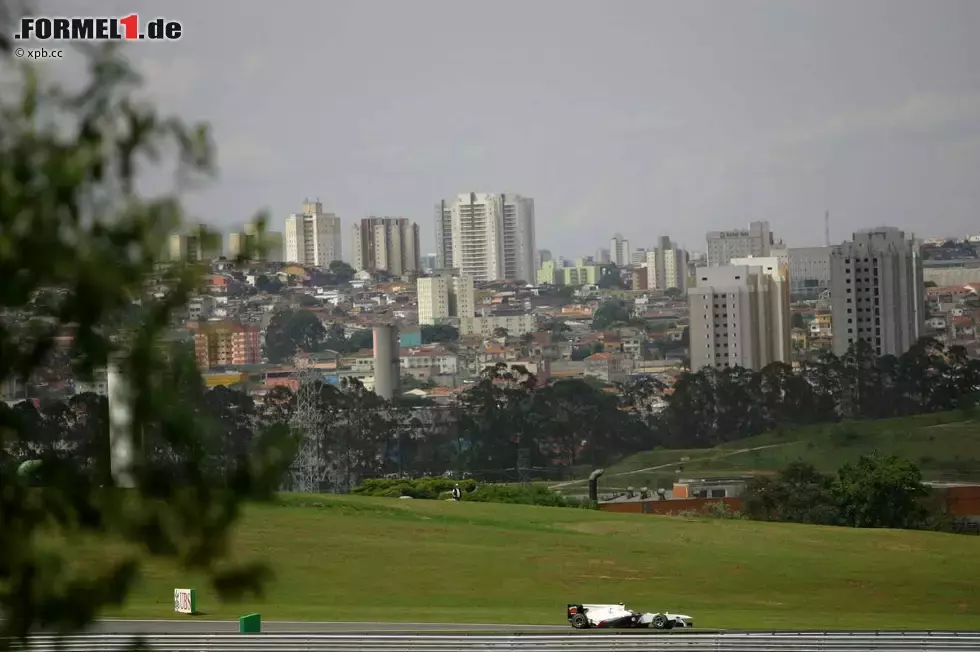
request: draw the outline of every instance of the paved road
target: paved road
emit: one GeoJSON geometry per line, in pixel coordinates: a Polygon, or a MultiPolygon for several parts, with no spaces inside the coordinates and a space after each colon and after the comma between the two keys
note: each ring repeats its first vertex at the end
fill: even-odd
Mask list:
{"type": "MultiPolygon", "coordinates": [[[[505,633],[565,631],[571,630],[567,624],[543,625],[460,624],[414,623],[328,622],[262,621],[262,631],[270,633],[410,633],[443,632],[466,633],[478,632],[505,633]]],[[[234,633],[238,631],[238,620],[214,620],[192,619],[170,620],[123,620],[107,619],[98,621],[87,631],[94,633],[149,634],[234,633]]]]}

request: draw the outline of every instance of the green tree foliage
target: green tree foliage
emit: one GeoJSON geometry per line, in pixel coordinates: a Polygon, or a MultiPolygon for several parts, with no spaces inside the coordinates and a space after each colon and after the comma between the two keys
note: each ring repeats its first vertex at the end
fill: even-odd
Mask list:
{"type": "Polygon", "coordinates": [[[756,435],[782,425],[824,423],[847,419],[877,419],[970,407],[980,389],[980,361],[968,357],[961,346],[946,348],[932,339],[923,339],[901,356],[874,356],[866,342],[858,341],[843,357],[827,353],[817,361],[804,363],[798,372],[781,363],[774,363],[757,372],[739,368],[703,369],[695,373],[683,373],[674,385],[661,419],[669,445],[680,447],[707,447],[756,435]]]}
{"type": "Polygon", "coordinates": [[[328,269],[333,276],[336,284],[343,285],[351,282],[356,274],[355,270],[347,263],[339,260],[333,260],[329,265],[328,269]]]}
{"type": "Polygon", "coordinates": [[[265,355],[271,363],[280,364],[291,360],[297,352],[315,353],[323,349],[327,337],[327,330],[316,314],[307,310],[282,310],[273,315],[267,328],[265,342],[265,355]]]}
{"type": "Polygon", "coordinates": [[[592,327],[594,331],[602,331],[617,323],[628,323],[631,317],[629,309],[623,301],[616,299],[606,299],[595,311],[593,316],[592,327]]]}
{"type": "MultiPolygon", "coordinates": [[[[139,575],[144,554],[166,558],[183,567],[209,576],[220,595],[229,597],[261,587],[262,568],[225,565],[229,531],[244,499],[268,497],[281,471],[274,462],[277,451],[252,448],[215,474],[206,472],[195,407],[185,402],[173,361],[159,341],[175,311],[185,306],[190,292],[199,286],[202,271],[193,266],[157,266],[160,243],[183,224],[177,193],[147,199],[136,192],[137,173],[164,152],[175,154],[176,178],[182,185],[210,174],[212,153],[206,129],[163,116],[133,98],[139,81],[112,50],[91,52],[90,76],[76,92],[53,86],[38,76],[38,69],[16,64],[7,49],[0,53],[3,64],[19,81],[6,84],[0,100],[0,277],[0,380],[25,379],[44,364],[55,347],[55,337],[71,324],[74,335],[69,358],[78,377],[86,380],[115,358],[131,393],[132,425],[136,433],[150,433],[182,460],[179,465],[154,459],[138,446],[131,471],[134,488],[123,489],[45,447],[47,434],[29,411],[0,410],[0,451],[39,449],[38,487],[30,487],[18,474],[0,473],[0,646],[38,626],[73,632],[96,618],[105,607],[123,603],[139,575]],[[27,334],[16,326],[37,292],[58,287],[61,297],[40,314],[27,334]],[[72,539],[101,541],[84,554],[104,552],[98,563],[76,564],[80,546],[54,545],[72,539]],[[165,291],[161,299],[144,292],[150,278],[165,291]],[[125,555],[107,544],[129,543],[125,555]]],[[[104,430],[105,409],[87,397],[75,403],[79,414],[57,416],[73,428],[104,430]]]]}
{"type": "Polygon", "coordinates": [[[775,478],[757,478],[750,482],[743,497],[746,513],[753,519],[859,527],[919,528],[926,523],[927,511],[921,500],[929,494],[919,471],[911,462],[892,456],[861,456],[855,463],[847,463],[833,476],[824,475],[807,463],[795,462],[782,469],[775,478]]]}
{"type": "Polygon", "coordinates": [[[602,267],[600,278],[597,283],[597,287],[604,289],[627,289],[627,285],[622,279],[619,268],[614,264],[611,263],[602,267]]]}
{"type": "Polygon", "coordinates": [[[798,461],[792,463],[780,471],[775,478],[762,477],[752,480],[747,487],[744,497],[745,511],[753,518],[759,520],[776,520],[789,522],[823,524],[835,524],[838,519],[834,498],[831,478],[822,474],[810,464],[798,461]]]}
{"type": "Polygon", "coordinates": [[[846,464],[839,469],[834,487],[834,494],[842,524],[858,527],[914,528],[924,524],[927,511],[920,500],[928,494],[928,489],[923,485],[920,471],[910,462],[894,456],[869,455],[860,457],[855,464],[846,464]]]}

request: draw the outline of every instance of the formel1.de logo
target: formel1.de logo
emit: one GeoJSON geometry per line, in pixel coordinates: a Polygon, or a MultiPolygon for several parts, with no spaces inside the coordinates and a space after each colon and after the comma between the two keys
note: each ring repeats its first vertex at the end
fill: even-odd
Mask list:
{"type": "Polygon", "coordinates": [[[173,41],[182,38],[182,22],[159,17],[141,23],[138,13],[120,17],[25,17],[20,20],[20,31],[13,36],[18,40],[43,41],[100,41],[133,40],[173,41]]]}

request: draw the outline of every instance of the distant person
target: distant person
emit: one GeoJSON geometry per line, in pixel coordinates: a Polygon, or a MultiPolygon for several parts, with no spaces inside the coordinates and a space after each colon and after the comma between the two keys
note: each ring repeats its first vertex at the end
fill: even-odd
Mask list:
{"type": "Polygon", "coordinates": [[[459,502],[461,499],[461,492],[458,482],[452,490],[452,497],[454,501],[459,502]]]}

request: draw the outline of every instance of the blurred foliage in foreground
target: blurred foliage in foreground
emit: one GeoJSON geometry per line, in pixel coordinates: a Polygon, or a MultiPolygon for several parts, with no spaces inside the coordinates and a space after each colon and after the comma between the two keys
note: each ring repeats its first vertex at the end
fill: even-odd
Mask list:
{"type": "MultiPolygon", "coordinates": [[[[137,172],[160,159],[173,160],[179,184],[212,172],[212,150],[206,128],[163,117],[133,98],[140,82],[115,50],[90,51],[90,76],[80,89],[69,91],[38,77],[38,70],[13,59],[8,48],[0,48],[3,73],[16,72],[18,94],[5,91],[0,99],[0,341],[0,381],[29,375],[52,349],[56,334],[74,333],[71,355],[77,377],[90,380],[92,371],[115,359],[131,393],[132,429],[138,439],[131,472],[133,488],[118,489],[106,459],[96,474],[57,456],[40,460],[38,487],[8,470],[0,475],[0,649],[39,628],[63,632],[78,631],[109,606],[123,603],[147,555],[167,559],[183,568],[207,575],[224,599],[259,589],[267,574],[263,566],[235,567],[228,560],[228,535],[244,500],[269,498],[283,469],[281,452],[264,439],[219,469],[203,463],[207,428],[180,394],[181,378],[198,372],[180,356],[170,356],[163,337],[173,311],[185,303],[203,277],[200,268],[162,265],[156,260],[169,234],[181,228],[180,184],[169,196],[146,198],[136,192],[137,172]],[[79,569],[72,559],[72,541],[105,540],[106,563],[79,569]],[[26,320],[26,309],[39,289],[63,288],[62,300],[26,320]],[[164,462],[139,455],[143,436],[173,452],[164,462]],[[113,542],[123,542],[133,554],[120,557],[113,542]]],[[[0,454],[34,435],[9,409],[0,418],[0,454]]]]}

